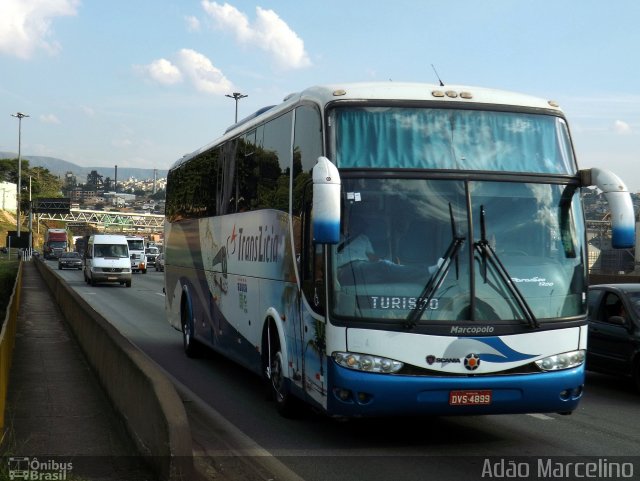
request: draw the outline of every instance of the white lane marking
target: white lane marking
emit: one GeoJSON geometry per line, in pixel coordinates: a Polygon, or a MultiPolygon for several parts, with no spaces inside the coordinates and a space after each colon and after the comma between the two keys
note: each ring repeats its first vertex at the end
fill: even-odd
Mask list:
{"type": "Polygon", "coordinates": [[[553,420],[554,418],[550,416],[548,416],[544,414],[535,413],[531,413],[526,415],[533,417],[537,419],[544,420],[553,420]]]}

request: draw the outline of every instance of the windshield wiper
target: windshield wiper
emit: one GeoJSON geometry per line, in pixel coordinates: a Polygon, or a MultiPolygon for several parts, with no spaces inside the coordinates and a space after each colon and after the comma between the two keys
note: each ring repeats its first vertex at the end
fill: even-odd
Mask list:
{"type": "Polygon", "coordinates": [[[408,330],[414,328],[422,316],[427,307],[431,302],[444,281],[451,267],[452,261],[456,261],[456,276],[458,272],[457,256],[466,238],[458,234],[455,223],[451,204],[449,204],[449,208],[452,231],[452,240],[445,253],[442,257],[443,261],[438,267],[436,271],[430,278],[422,292],[418,298],[416,305],[409,314],[405,322],[405,326],[408,330]]]}
{"type": "Polygon", "coordinates": [[[474,243],[474,249],[479,252],[482,260],[482,274],[486,283],[487,279],[487,264],[491,265],[511,294],[513,298],[523,314],[530,327],[535,328],[539,328],[539,323],[525,298],[517,287],[513,282],[509,273],[487,240],[486,234],[485,217],[485,210],[482,204],[480,210],[481,239],[474,243]]]}

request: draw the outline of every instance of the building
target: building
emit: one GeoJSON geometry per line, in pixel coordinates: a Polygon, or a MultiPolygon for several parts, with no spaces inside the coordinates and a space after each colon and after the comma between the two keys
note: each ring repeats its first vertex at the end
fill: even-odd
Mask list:
{"type": "Polygon", "coordinates": [[[17,184],[2,181],[4,182],[0,182],[0,209],[11,212],[15,214],[17,211],[17,184]]]}

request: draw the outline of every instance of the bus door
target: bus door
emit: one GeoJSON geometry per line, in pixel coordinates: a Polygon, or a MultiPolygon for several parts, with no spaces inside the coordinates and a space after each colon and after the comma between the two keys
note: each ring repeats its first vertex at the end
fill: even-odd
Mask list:
{"type": "Polygon", "coordinates": [[[301,223],[300,250],[296,244],[301,285],[300,320],[301,326],[300,331],[302,356],[303,385],[307,394],[314,400],[326,407],[326,382],[325,378],[326,366],[325,306],[326,292],[324,273],[324,245],[313,243],[313,236],[311,218],[311,204],[310,199],[305,205],[301,223]]]}

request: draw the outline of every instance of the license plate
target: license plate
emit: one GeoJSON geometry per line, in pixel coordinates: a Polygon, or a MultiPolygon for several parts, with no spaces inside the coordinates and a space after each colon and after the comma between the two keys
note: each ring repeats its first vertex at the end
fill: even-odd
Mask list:
{"type": "Polygon", "coordinates": [[[107,279],[108,280],[112,281],[113,280],[118,280],[118,277],[114,276],[108,276],[107,279]]]}
{"type": "Polygon", "coordinates": [[[492,390],[458,390],[456,391],[451,391],[449,397],[449,404],[455,406],[484,405],[489,405],[492,401],[492,390]]]}

